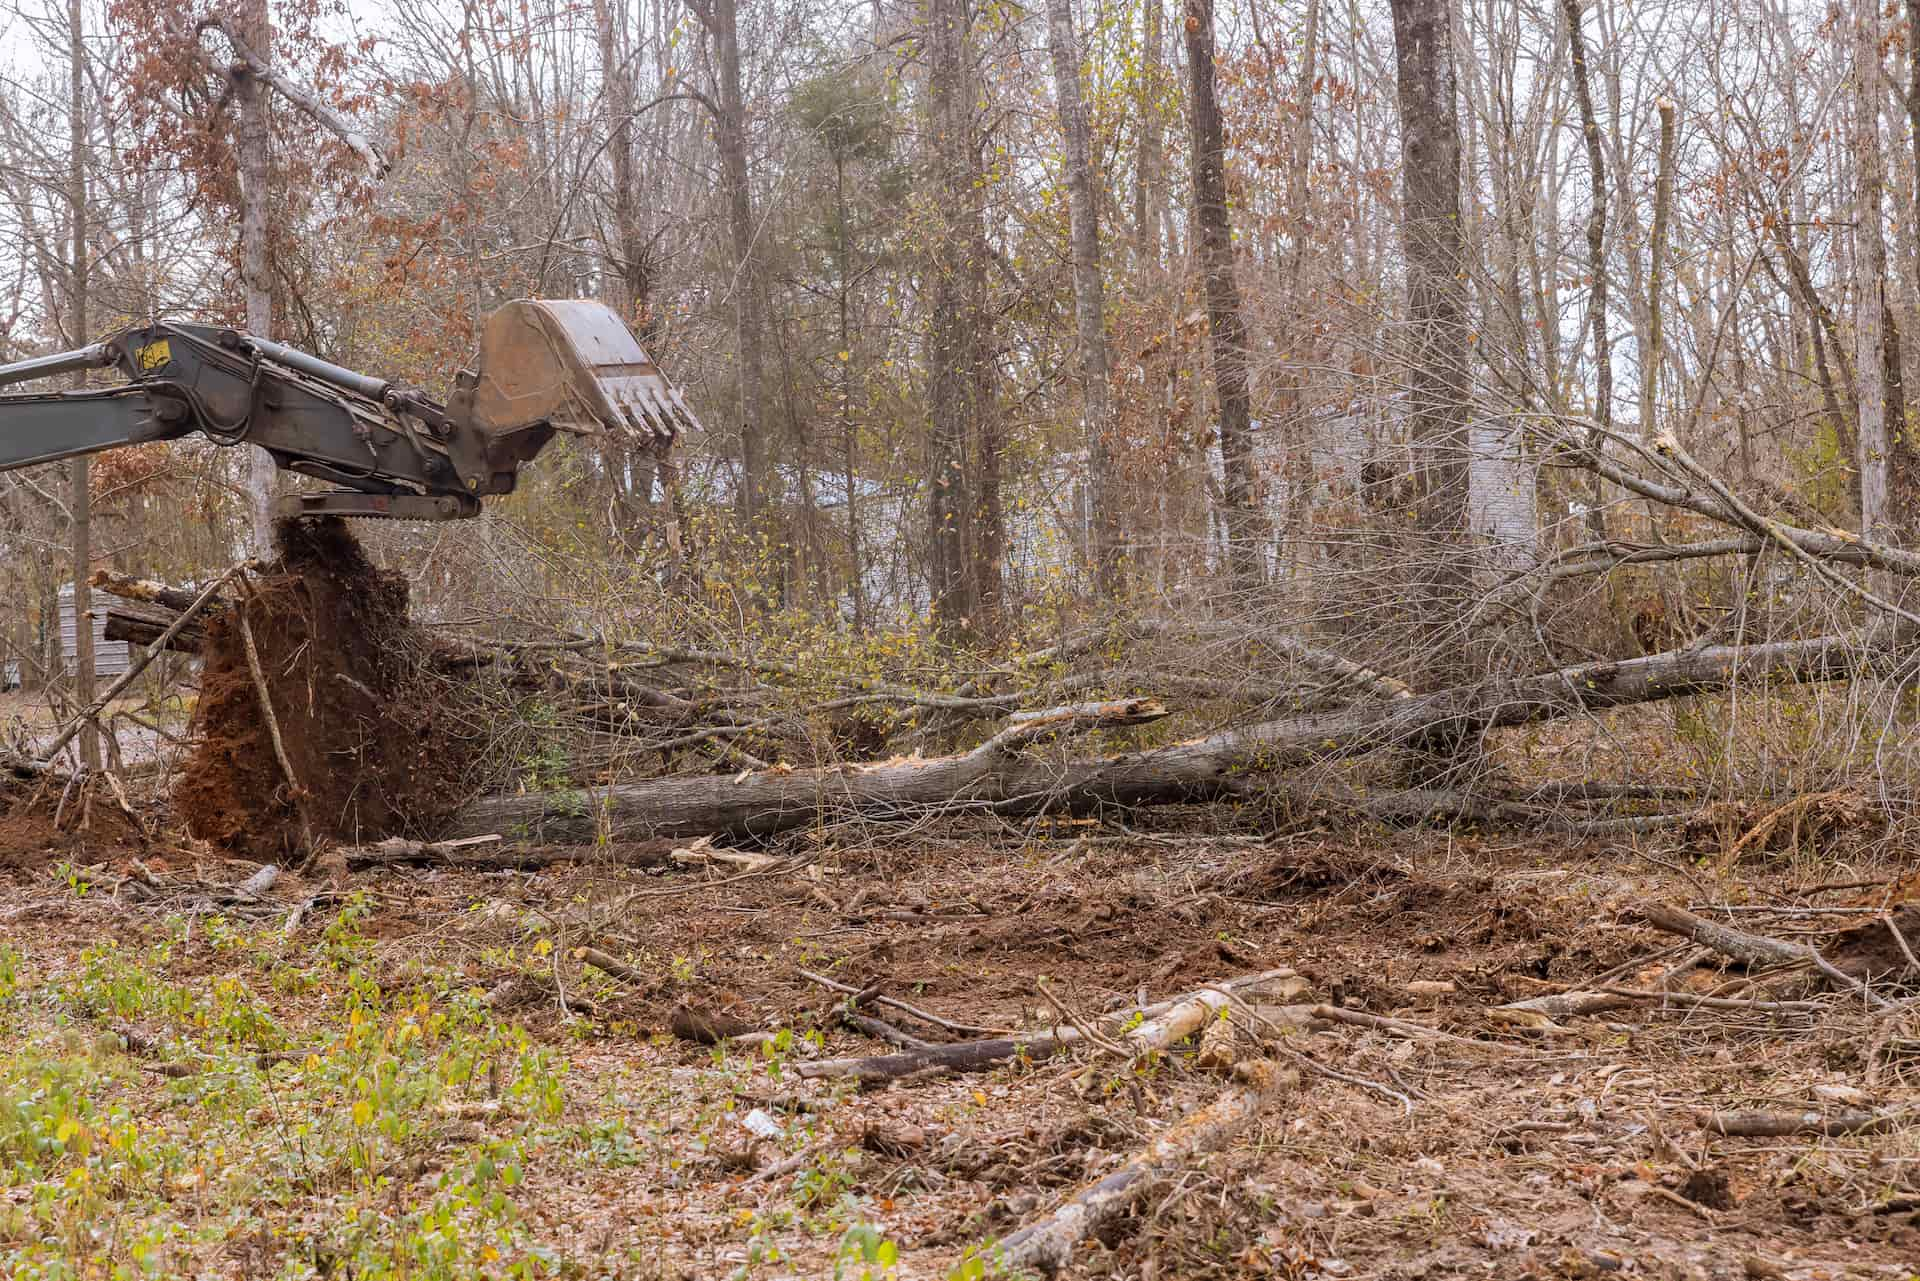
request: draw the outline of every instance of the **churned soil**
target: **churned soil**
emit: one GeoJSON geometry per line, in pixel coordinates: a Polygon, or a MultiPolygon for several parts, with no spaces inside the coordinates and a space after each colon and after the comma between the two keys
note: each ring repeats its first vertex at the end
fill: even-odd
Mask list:
{"type": "Polygon", "coordinates": [[[106,786],[97,782],[71,787],[65,777],[36,780],[0,779],[0,869],[31,869],[63,860],[85,863],[122,858],[141,852],[145,838],[133,819],[121,809],[106,786]]]}
{"type": "Polygon", "coordinates": [[[425,831],[464,800],[469,726],[450,690],[423,677],[409,633],[406,579],[375,567],[341,520],[324,517],[281,522],[276,528],[277,559],[267,572],[250,580],[238,601],[208,621],[201,691],[193,722],[194,748],[174,789],[173,800],[192,835],[264,860],[281,858],[316,838],[354,842],[425,831]],[[251,631],[266,691],[293,776],[282,766],[246,650],[246,630],[251,631]]]}

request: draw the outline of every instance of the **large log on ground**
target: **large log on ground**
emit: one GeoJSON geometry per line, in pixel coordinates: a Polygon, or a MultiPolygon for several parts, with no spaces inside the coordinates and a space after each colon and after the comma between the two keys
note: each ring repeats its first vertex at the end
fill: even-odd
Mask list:
{"type": "MultiPolygon", "coordinates": [[[[179,611],[133,603],[116,603],[106,606],[104,638],[110,641],[119,640],[142,646],[149,645],[166,633],[179,611]]],[[[195,619],[168,638],[165,648],[178,652],[192,654],[200,653],[204,640],[204,627],[195,619]]]]}
{"type": "Polygon", "coordinates": [[[1740,680],[1813,681],[1846,678],[1889,654],[1853,634],[1761,645],[1708,647],[1588,665],[1274,720],[1144,752],[1105,758],[1059,760],[1025,753],[1003,733],[968,754],[867,765],[648,780],[598,790],[482,798],[451,816],[447,836],[500,832],[543,842],[574,843],[592,840],[601,825],[628,836],[764,835],[825,822],[917,818],[936,813],[990,812],[1024,814],[1205,801],[1244,794],[1256,775],[1321,759],[1469,737],[1484,731],[1595,710],[1720,690],[1740,680]]]}

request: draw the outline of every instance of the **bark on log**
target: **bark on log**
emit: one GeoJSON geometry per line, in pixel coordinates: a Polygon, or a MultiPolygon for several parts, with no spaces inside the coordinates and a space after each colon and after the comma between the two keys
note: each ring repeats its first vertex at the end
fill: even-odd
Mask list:
{"type": "Polygon", "coordinates": [[[595,863],[610,866],[651,868],[671,866],[671,854],[677,843],[669,840],[537,847],[504,847],[457,841],[432,843],[393,838],[373,845],[342,848],[339,852],[349,870],[402,866],[438,866],[470,871],[534,870],[560,863],[595,863]]]}
{"type": "Polygon", "coordinates": [[[1299,1077],[1264,1059],[1237,1064],[1235,1074],[1243,1083],[1182,1120],[1112,1172],[1081,1189],[1050,1213],[979,1252],[1013,1276],[1031,1268],[1051,1277],[1068,1263],[1077,1244],[1125,1211],[1157,1179],[1188,1164],[1194,1157],[1222,1147],[1299,1077]]]}
{"type": "Polygon", "coordinates": [[[1085,1040],[1075,1029],[1063,1027],[1052,1033],[1016,1038],[995,1038],[932,1046],[892,1054],[823,1060],[796,1065],[793,1072],[803,1079],[832,1078],[850,1079],[865,1085],[880,1084],[932,1070],[967,1072],[984,1070],[1023,1056],[1038,1061],[1085,1040]]]}
{"type": "MultiPolygon", "coordinates": [[[[129,601],[145,602],[175,613],[188,609],[196,599],[197,591],[172,587],[155,581],[124,576],[104,568],[95,570],[89,582],[93,588],[129,601]]],[[[206,612],[212,613],[220,607],[217,602],[208,606],[206,612]]]]}
{"type": "Polygon", "coordinates": [[[1101,759],[1055,760],[1019,755],[998,739],[965,755],[858,766],[650,780],[594,791],[479,799],[451,818],[448,835],[510,830],[540,841],[590,841],[603,818],[616,831],[665,837],[721,833],[761,835],[848,819],[905,819],[940,812],[992,812],[1017,815],[1216,800],[1246,793],[1255,774],[1315,761],[1447,739],[1594,710],[1721,690],[1738,680],[1829,680],[1850,677],[1886,653],[1851,634],[1797,641],[1664,652],[1632,660],[1588,664],[1524,678],[1484,683],[1275,720],[1150,751],[1101,759]]]}
{"type": "Polygon", "coordinates": [[[1768,965],[1810,964],[1842,987],[1850,989],[1875,1008],[1886,1008],[1890,1002],[1872,991],[1865,983],[1837,969],[1816,949],[1809,945],[1783,941],[1717,924],[1668,904],[1648,903],[1640,907],[1642,917],[1657,928],[1685,937],[1722,953],[1752,968],[1768,965]]]}
{"type": "Polygon", "coordinates": [[[1726,1112],[1708,1114],[1702,1121],[1703,1128],[1721,1135],[1740,1137],[1785,1137],[1803,1135],[1830,1137],[1879,1132],[1890,1129],[1914,1116],[1913,1110],[1875,1113],[1849,1109],[1830,1113],[1811,1111],[1800,1113],[1726,1112]]]}
{"type": "Polygon", "coordinates": [[[1722,953],[1752,969],[1768,965],[1807,963],[1809,950],[1805,945],[1790,943],[1716,924],[1672,905],[1661,903],[1649,903],[1641,906],[1640,913],[1645,920],[1657,928],[1685,937],[1722,953]]]}
{"type": "MultiPolygon", "coordinates": [[[[89,582],[93,589],[115,599],[101,602],[106,620],[105,639],[125,641],[143,646],[149,645],[164,634],[181,612],[193,607],[197,591],[172,587],[159,582],[125,576],[104,568],[95,570],[89,582]]],[[[165,649],[197,655],[205,634],[201,619],[193,619],[169,639],[165,649]]],[[[200,614],[212,615],[224,607],[224,601],[213,600],[201,607],[200,614]]]]}
{"type": "MultiPolygon", "coordinates": [[[[104,638],[111,641],[123,641],[146,647],[165,634],[176,613],[165,609],[143,607],[135,603],[106,606],[104,638]]],[[[188,654],[199,654],[204,640],[204,628],[196,619],[168,638],[165,649],[188,654]]]]}
{"type": "Polygon", "coordinates": [[[152,644],[132,656],[127,669],[87,707],[70,720],[51,745],[43,749],[39,763],[49,764],[76,735],[84,724],[96,720],[103,710],[132,683],[158,655],[169,641],[181,631],[213,600],[219,589],[243,569],[244,565],[235,565],[203,589],[152,644]]]}
{"type": "MultiPolygon", "coordinates": [[[[523,652],[509,644],[492,645],[475,639],[418,628],[410,633],[432,671],[464,679],[485,668],[515,689],[563,691],[572,698],[575,710],[617,728],[630,728],[637,720],[659,727],[692,726],[704,719],[722,723],[734,717],[728,709],[642,684],[615,664],[593,663],[567,655],[550,658],[536,668],[517,663],[523,652]]],[[[105,639],[148,645],[165,633],[195,594],[147,580],[135,579],[100,570],[94,574],[94,587],[123,599],[106,607],[105,639]]],[[[204,626],[195,618],[168,639],[165,649],[198,655],[204,640],[204,626]]],[[[211,615],[224,607],[224,601],[215,600],[202,611],[211,615]]]]}
{"type": "Polygon", "coordinates": [[[1634,999],[1616,993],[1579,990],[1545,995],[1494,1007],[1495,1012],[1504,1011],[1537,1014],[1553,1019],[1589,1015],[1627,1007],[1636,1003],[1634,999]]]}

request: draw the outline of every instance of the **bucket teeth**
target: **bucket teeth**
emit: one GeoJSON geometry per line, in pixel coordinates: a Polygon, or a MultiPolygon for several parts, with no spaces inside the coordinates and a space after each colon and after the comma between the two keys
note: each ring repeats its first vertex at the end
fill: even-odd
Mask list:
{"type": "Polygon", "coordinates": [[[617,315],[603,304],[588,300],[522,300],[504,305],[489,317],[481,341],[481,358],[474,398],[474,420],[485,435],[497,439],[544,422],[553,429],[580,434],[629,434],[663,444],[701,426],[683,399],[617,315]]]}

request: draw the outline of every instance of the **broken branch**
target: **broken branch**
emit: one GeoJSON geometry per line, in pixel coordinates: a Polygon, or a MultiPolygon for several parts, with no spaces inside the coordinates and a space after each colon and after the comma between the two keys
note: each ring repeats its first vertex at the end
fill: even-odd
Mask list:
{"type": "Polygon", "coordinates": [[[1153,1181],[1189,1163],[1195,1157],[1224,1146],[1299,1077],[1297,1073],[1283,1070],[1267,1060],[1248,1060],[1234,1067],[1241,1085],[1221,1095],[1214,1102],[1182,1119],[1111,1173],[1082,1188],[1050,1213],[979,1252],[999,1263],[1010,1274],[1029,1268],[1051,1277],[1067,1264],[1077,1244],[1126,1211],[1153,1181]]]}
{"type": "Polygon", "coordinates": [[[1860,995],[1868,1004],[1876,1008],[1886,1008],[1890,1002],[1870,990],[1865,983],[1837,969],[1810,945],[1783,941],[1721,925],[1696,916],[1670,904],[1649,903],[1641,906],[1640,915],[1650,924],[1667,932],[1677,934],[1720,952],[1752,968],[1773,964],[1810,964],[1836,982],[1860,995]]]}
{"type": "Polygon", "coordinates": [[[43,768],[77,735],[84,724],[97,718],[158,656],[184,627],[212,601],[219,589],[243,569],[245,565],[235,565],[206,586],[159,637],[130,662],[128,669],[88,706],[71,719],[54,741],[41,755],[38,764],[43,768]]]}

